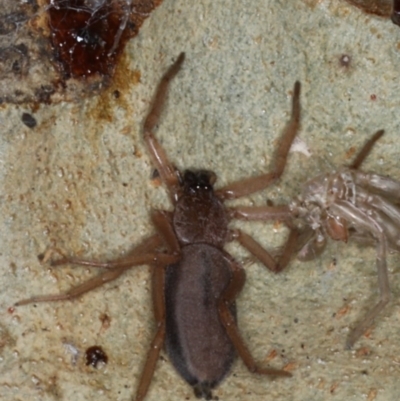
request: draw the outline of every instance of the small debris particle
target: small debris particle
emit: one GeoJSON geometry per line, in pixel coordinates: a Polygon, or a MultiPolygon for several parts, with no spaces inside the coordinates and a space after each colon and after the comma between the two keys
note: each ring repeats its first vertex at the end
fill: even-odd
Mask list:
{"type": "Polygon", "coordinates": [[[338,384],[336,381],[335,384],[334,382],[330,388],[330,393],[333,394],[338,386],[338,384]]]}
{"type": "Polygon", "coordinates": [[[63,344],[65,348],[66,351],[70,354],[71,354],[71,361],[72,365],[76,365],[79,355],[79,351],[73,344],[68,342],[64,342],[63,344]]]}
{"type": "Polygon", "coordinates": [[[374,401],[377,395],[377,389],[373,388],[371,389],[370,390],[368,394],[367,401],[374,401]]]}
{"type": "Polygon", "coordinates": [[[344,156],[348,159],[352,157],[356,151],[356,148],[354,147],[350,147],[348,151],[346,152],[346,156],[344,156]]]}
{"type": "Polygon", "coordinates": [[[272,350],[268,355],[266,359],[266,362],[268,362],[274,359],[278,354],[276,350],[272,350]]]}
{"type": "Polygon", "coordinates": [[[30,114],[28,113],[23,113],[21,119],[24,124],[28,127],[32,129],[35,127],[36,127],[37,123],[36,119],[30,114]]]}
{"type": "Polygon", "coordinates": [[[339,62],[342,67],[346,68],[350,67],[351,61],[351,57],[349,55],[345,54],[344,54],[340,56],[339,62]]]}
{"type": "Polygon", "coordinates": [[[351,308],[349,305],[346,305],[342,307],[335,315],[336,319],[340,319],[342,316],[346,315],[351,308]]]}
{"type": "Polygon", "coordinates": [[[302,154],[308,158],[312,155],[312,154],[306,142],[300,138],[296,136],[294,140],[290,149],[290,152],[297,152],[302,154]]]}
{"type": "Polygon", "coordinates": [[[105,313],[104,313],[100,315],[100,320],[102,324],[102,329],[106,330],[107,329],[110,327],[111,323],[111,317],[105,313]]]}
{"type": "Polygon", "coordinates": [[[371,350],[367,347],[361,347],[361,348],[357,350],[356,355],[360,357],[362,357],[367,356],[371,354],[371,350]]]}
{"type": "Polygon", "coordinates": [[[333,258],[329,266],[328,265],[328,270],[334,270],[336,268],[337,264],[337,259],[335,258],[333,258]]]}
{"type": "Polygon", "coordinates": [[[102,363],[107,364],[108,360],[108,357],[104,351],[100,346],[90,346],[86,351],[86,366],[90,365],[96,368],[97,368],[98,363],[102,363]]]}
{"type": "Polygon", "coordinates": [[[289,372],[293,371],[296,367],[296,363],[295,362],[291,362],[287,364],[283,367],[283,369],[284,371],[289,372]]]}

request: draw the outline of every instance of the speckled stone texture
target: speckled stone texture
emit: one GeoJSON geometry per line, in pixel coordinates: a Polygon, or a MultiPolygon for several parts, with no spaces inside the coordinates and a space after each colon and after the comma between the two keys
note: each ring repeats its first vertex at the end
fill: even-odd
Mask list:
{"type": "MultiPolygon", "coordinates": [[[[141,136],[142,123],[160,77],[181,51],[187,52],[184,67],[173,82],[157,134],[171,159],[179,168],[198,167],[215,170],[220,185],[268,171],[276,144],[289,115],[294,80],[302,81],[302,123],[299,136],[313,155],[293,152],[281,182],[256,195],[241,200],[238,204],[286,203],[300,191],[306,179],[349,162],[353,154],[377,129],[387,131],[362,168],[400,179],[399,155],[400,29],[388,20],[364,14],[343,0],[232,0],[228,2],[205,0],[165,0],[144,23],[138,36],[129,43],[113,86],[102,95],[76,103],[0,107],[0,169],[0,281],[0,399],[5,401],[130,400],[134,393],[154,330],[148,266],[133,269],[117,280],[75,301],[32,305],[9,309],[18,300],[36,294],[59,293],[99,273],[92,269],[69,266],[53,268],[39,262],[37,256],[52,246],[82,257],[103,260],[120,256],[153,231],[149,216],[151,208],[171,208],[165,190],[151,181],[152,167],[141,136]],[[91,345],[101,345],[108,356],[108,364],[98,369],[85,365],[84,351],[91,345]],[[39,124],[32,130],[20,121],[24,111],[33,114],[39,124]]],[[[239,323],[244,338],[258,361],[279,368],[286,366],[293,374],[293,378],[272,380],[250,374],[239,359],[230,374],[214,393],[223,401],[284,401],[299,400],[392,401],[400,394],[400,370],[399,255],[390,255],[388,261],[394,300],[351,352],[343,349],[348,331],[378,299],[374,249],[331,242],[322,257],[309,263],[292,262],[281,275],[273,275],[234,243],[226,248],[247,267],[247,283],[237,302],[239,323]]],[[[193,391],[176,373],[163,352],[146,400],[194,400],[193,391]]],[[[287,232],[282,224],[239,223],[242,228],[272,250],[280,250],[287,232]]]]}

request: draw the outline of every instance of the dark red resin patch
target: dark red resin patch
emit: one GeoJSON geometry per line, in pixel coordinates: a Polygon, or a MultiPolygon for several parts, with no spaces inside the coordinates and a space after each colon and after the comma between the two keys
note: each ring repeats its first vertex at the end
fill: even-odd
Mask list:
{"type": "Polygon", "coordinates": [[[130,2],[126,0],[51,0],[48,8],[49,22],[52,43],[66,78],[73,77],[87,77],[97,74],[105,76],[113,74],[116,62],[128,39],[136,35],[143,21],[162,0],[147,0],[130,2]]]}

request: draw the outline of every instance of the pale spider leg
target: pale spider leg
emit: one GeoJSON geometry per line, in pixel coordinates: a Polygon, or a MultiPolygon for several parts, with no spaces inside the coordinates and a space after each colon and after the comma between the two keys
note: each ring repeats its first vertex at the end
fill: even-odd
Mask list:
{"type": "Polygon", "coordinates": [[[58,301],[67,300],[71,300],[80,296],[94,289],[103,285],[108,282],[113,281],[123,274],[127,270],[136,265],[153,264],[158,262],[166,265],[174,263],[178,261],[179,257],[174,255],[158,254],[152,253],[154,254],[145,254],[137,256],[129,261],[124,263],[120,262],[118,267],[116,267],[90,279],[80,285],[72,288],[65,293],[40,296],[36,296],[16,302],[14,306],[19,306],[33,303],[58,301]]]}
{"type": "Polygon", "coordinates": [[[393,203],[378,195],[372,194],[357,186],[357,204],[359,202],[367,207],[371,205],[378,210],[384,213],[400,227],[400,208],[393,204],[393,203]]]}
{"type": "Polygon", "coordinates": [[[296,251],[298,260],[303,262],[313,260],[322,254],[325,248],[327,243],[327,239],[325,235],[322,235],[314,230],[310,227],[306,227],[304,231],[300,233],[299,237],[296,251]]]}
{"type": "Polygon", "coordinates": [[[153,102],[152,106],[144,124],[144,139],[148,148],[153,164],[159,172],[161,179],[168,189],[172,202],[176,204],[179,188],[179,173],[169,160],[164,150],[159,142],[153,134],[154,127],[158,124],[168,91],[168,87],[170,82],[176,75],[179,71],[186,55],[182,52],[175,62],[167,71],[163,76],[158,86],[153,102]]]}
{"type": "Polygon", "coordinates": [[[349,167],[349,168],[354,169],[358,169],[360,166],[364,161],[371,151],[376,142],[383,136],[384,132],[384,130],[379,130],[372,136],[358,153],[356,157],[349,167]]]}
{"type": "Polygon", "coordinates": [[[361,322],[350,332],[346,344],[346,348],[350,349],[363,333],[370,327],[374,320],[384,308],[390,300],[390,288],[386,260],[386,240],[383,230],[372,217],[361,211],[357,207],[350,203],[345,201],[340,201],[330,205],[330,211],[336,216],[340,216],[365,230],[371,232],[377,240],[377,254],[376,261],[378,273],[378,282],[380,293],[380,300],[365,316],[361,322]]]}
{"type": "MultiPolygon", "coordinates": [[[[376,221],[382,228],[384,230],[384,234],[388,245],[388,249],[400,251],[400,244],[399,240],[400,226],[395,224],[394,224],[393,220],[384,213],[379,210],[374,210],[373,217],[376,221]]],[[[364,232],[364,241],[360,241],[360,237],[354,238],[362,244],[367,243],[368,235],[367,237],[364,232]]],[[[370,205],[366,205],[366,209],[370,210],[370,205]]],[[[373,241],[372,243],[373,245],[377,242],[373,241]]],[[[354,232],[351,236],[353,237],[354,232]]],[[[373,236],[369,236],[370,238],[373,236]]]]}
{"type": "Polygon", "coordinates": [[[165,319],[166,317],[164,291],[165,283],[165,265],[158,265],[153,266],[152,279],[152,293],[154,313],[157,329],[151,344],[140,379],[136,394],[135,401],[142,401],[145,397],[153,377],[160,352],[164,345],[166,330],[166,326],[165,319]]]}
{"type": "Polygon", "coordinates": [[[287,240],[284,248],[283,249],[282,256],[276,262],[274,259],[264,247],[257,242],[254,238],[238,229],[230,230],[231,237],[236,240],[270,270],[275,273],[278,273],[286,267],[295,251],[299,234],[297,230],[292,229],[287,240]]]}
{"type": "Polygon", "coordinates": [[[240,180],[217,190],[216,191],[217,196],[222,199],[234,199],[248,195],[266,188],[273,182],[280,178],[284,170],[287,160],[288,153],[299,128],[300,120],[300,91],[301,87],[300,82],[297,81],[294,86],[293,93],[291,117],[285,128],[281,139],[280,139],[276,153],[273,171],[259,176],[240,180]]]}
{"type": "Polygon", "coordinates": [[[370,188],[375,191],[380,193],[381,195],[396,199],[400,198],[399,197],[400,189],[400,182],[389,177],[384,176],[376,174],[369,173],[365,173],[361,171],[356,171],[354,178],[355,183],[365,188],[370,188]]]}
{"type": "Polygon", "coordinates": [[[271,368],[263,368],[258,366],[240,334],[235,320],[230,310],[230,306],[235,302],[235,300],[242,289],[245,282],[245,271],[240,265],[231,258],[227,258],[227,262],[230,267],[232,275],[231,281],[221,295],[218,301],[218,311],[223,325],[238,354],[250,372],[259,374],[275,376],[284,376],[291,377],[290,373],[285,371],[271,368]]]}
{"type": "Polygon", "coordinates": [[[351,331],[346,342],[346,348],[349,349],[353,347],[355,343],[366,331],[372,324],[374,320],[381,312],[389,302],[391,297],[386,261],[386,242],[383,236],[382,241],[378,241],[377,248],[377,259],[378,281],[380,292],[380,300],[364,317],[362,321],[351,331]]]}

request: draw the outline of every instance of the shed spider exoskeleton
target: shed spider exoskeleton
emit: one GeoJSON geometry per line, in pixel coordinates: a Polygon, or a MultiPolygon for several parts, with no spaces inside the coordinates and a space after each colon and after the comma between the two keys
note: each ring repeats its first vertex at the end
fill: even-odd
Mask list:
{"type": "Polygon", "coordinates": [[[282,220],[286,220],[292,229],[280,262],[270,261],[271,270],[278,272],[285,267],[293,254],[298,250],[297,257],[303,261],[314,259],[323,252],[328,237],[346,242],[351,239],[363,244],[377,244],[377,265],[380,296],[379,303],[368,312],[360,323],[349,333],[345,348],[351,348],[359,338],[371,325],[374,320],[390,301],[390,290],[386,260],[387,250],[400,251],[400,208],[397,203],[400,192],[400,182],[388,177],[376,174],[363,172],[358,169],[368,155],[376,141],[383,135],[384,131],[380,129],[362,148],[351,165],[330,173],[321,174],[305,183],[301,195],[294,199],[286,209],[282,206],[273,208],[263,207],[252,208],[238,207],[233,211],[234,216],[239,219],[254,220],[257,216],[256,209],[266,216],[269,208],[271,220],[274,214],[282,220]]]}
{"type": "Polygon", "coordinates": [[[346,348],[351,348],[359,338],[371,325],[373,321],[388,303],[390,298],[390,292],[386,259],[388,249],[400,252],[400,209],[397,203],[400,192],[400,182],[388,177],[372,173],[357,170],[370,151],[375,142],[383,135],[384,131],[380,129],[365,145],[349,167],[342,167],[335,172],[322,174],[308,181],[304,186],[301,195],[291,202],[290,206],[291,214],[299,220],[301,226],[306,227],[299,242],[303,245],[297,257],[301,260],[312,260],[323,251],[328,237],[346,242],[349,238],[364,244],[375,243],[377,248],[376,262],[378,273],[378,282],[380,294],[379,302],[368,312],[360,323],[350,332],[346,344],[346,348]]]}
{"type": "MultiPolygon", "coordinates": [[[[52,263],[54,267],[65,263],[105,268],[105,272],[63,294],[34,297],[20,301],[16,305],[50,301],[70,300],[119,277],[124,272],[133,266],[148,264],[152,266],[152,280],[154,312],[157,328],[136,393],[136,401],[143,400],[148,390],[160,351],[164,343],[171,361],[180,374],[194,389],[196,396],[211,399],[211,391],[228,373],[237,353],[251,372],[276,376],[291,376],[287,371],[258,367],[243,340],[237,327],[235,301],[245,282],[244,268],[222,249],[227,241],[236,240],[269,268],[276,272],[277,266],[266,250],[251,237],[239,230],[228,228],[229,221],[237,215],[245,214],[255,220],[270,220],[274,218],[287,216],[288,207],[226,208],[222,201],[242,197],[265,188],[281,176],[285,166],[289,149],[298,129],[300,114],[300,83],[294,85],[291,117],[279,143],[273,172],[242,180],[217,190],[213,188],[216,178],[214,172],[186,170],[182,175],[168,159],[167,155],[153,133],[164,104],[169,82],[178,72],[184,60],[182,53],[159,83],[155,98],[144,125],[144,139],[153,163],[168,190],[174,211],[154,210],[151,215],[157,233],[146,239],[125,257],[111,262],[88,261],[72,257],[65,257],[52,263]]],[[[293,231],[287,246],[292,247],[297,234],[293,231]]],[[[288,262],[289,258],[282,258],[281,267],[288,262]]]]}

